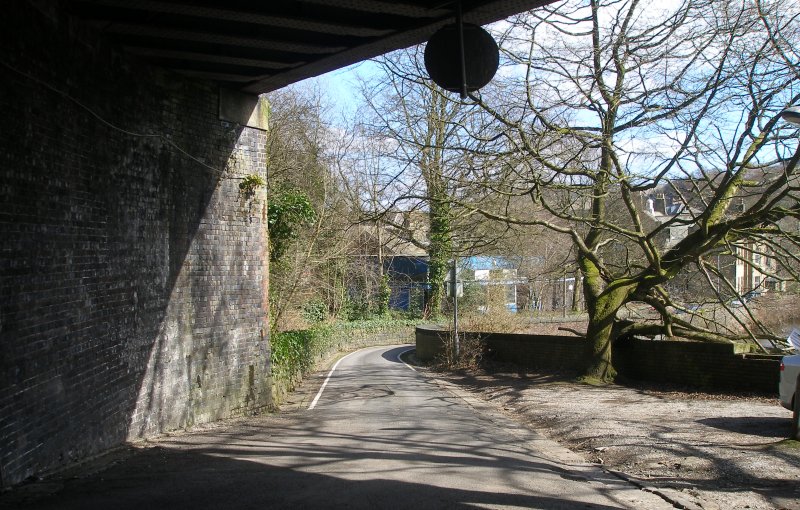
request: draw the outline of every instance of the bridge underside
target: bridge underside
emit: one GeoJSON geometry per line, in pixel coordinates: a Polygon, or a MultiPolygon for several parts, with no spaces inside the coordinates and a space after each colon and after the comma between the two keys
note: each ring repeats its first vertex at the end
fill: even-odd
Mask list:
{"type": "MultiPolygon", "coordinates": [[[[453,14],[438,1],[290,0],[279,2],[229,1],[18,0],[5,7],[0,22],[0,272],[0,485],[10,485],[96,454],[130,440],[224,418],[262,411],[272,405],[267,317],[268,266],[264,190],[251,197],[240,196],[238,184],[245,175],[266,176],[264,118],[247,119],[254,128],[220,118],[221,87],[249,94],[261,93],[394,49],[423,41],[453,14]]],[[[482,24],[543,3],[542,1],[463,1],[467,19],[482,24]]],[[[248,108],[266,106],[252,96],[248,108]]]]}
{"type": "MultiPolygon", "coordinates": [[[[244,0],[189,2],[155,0],[131,2],[126,0],[68,0],[63,3],[70,14],[88,24],[128,52],[152,63],[195,78],[208,79],[251,93],[263,93],[397,49],[423,43],[437,29],[453,20],[457,2],[436,0],[408,0],[397,2],[381,0],[286,0],[275,2],[244,0]]],[[[553,0],[460,0],[465,21],[481,25],[548,3],[553,0]]]]}

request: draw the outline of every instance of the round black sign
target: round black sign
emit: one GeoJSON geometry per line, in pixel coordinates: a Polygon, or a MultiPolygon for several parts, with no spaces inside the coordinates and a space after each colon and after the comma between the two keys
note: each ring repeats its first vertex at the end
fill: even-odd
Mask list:
{"type": "MultiPolygon", "coordinates": [[[[443,27],[436,32],[427,43],[424,55],[425,66],[432,80],[443,89],[453,92],[461,92],[461,59],[459,45],[458,24],[452,24],[443,27]]],[[[497,71],[499,64],[499,51],[496,43],[490,34],[481,27],[473,24],[463,23],[465,68],[467,91],[472,92],[477,90],[489,83],[497,71]]]]}

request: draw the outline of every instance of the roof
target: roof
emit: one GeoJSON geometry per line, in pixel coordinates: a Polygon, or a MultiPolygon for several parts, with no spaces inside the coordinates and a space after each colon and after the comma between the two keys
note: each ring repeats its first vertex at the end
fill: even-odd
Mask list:
{"type": "MultiPolygon", "coordinates": [[[[127,51],[156,65],[198,78],[212,80],[247,93],[263,93],[397,49],[423,43],[440,27],[453,21],[455,2],[438,0],[283,0],[279,1],[247,0],[62,0],[72,16],[92,25],[127,51]]],[[[462,0],[464,21],[482,25],[549,3],[554,0],[462,0]]]]}

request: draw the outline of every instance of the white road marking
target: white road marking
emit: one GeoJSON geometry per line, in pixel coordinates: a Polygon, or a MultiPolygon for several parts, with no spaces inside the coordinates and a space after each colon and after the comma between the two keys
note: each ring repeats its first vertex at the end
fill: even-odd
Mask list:
{"type": "Polygon", "coordinates": [[[338,365],[346,358],[361,351],[355,351],[340,358],[333,366],[319,390],[317,394],[309,406],[307,410],[313,410],[321,396],[338,365]]]}
{"type": "MultiPolygon", "coordinates": [[[[315,397],[308,407],[308,410],[313,410],[316,406],[333,374],[338,366],[344,359],[365,349],[360,349],[359,351],[355,351],[346,355],[341,358],[334,364],[326,378],[315,397]]],[[[407,353],[415,350],[415,348],[411,348],[402,352],[397,355],[397,360],[402,363],[407,367],[416,372],[416,369],[402,360],[401,356],[407,353]]]]}
{"type": "Polygon", "coordinates": [[[407,367],[416,372],[417,370],[412,366],[408,364],[404,361],[402,360],[402,356],[407,353],[413,351],[415,351],[415,348],[411,348],[402,352],[397,355],[397,359],[407,367]]]}

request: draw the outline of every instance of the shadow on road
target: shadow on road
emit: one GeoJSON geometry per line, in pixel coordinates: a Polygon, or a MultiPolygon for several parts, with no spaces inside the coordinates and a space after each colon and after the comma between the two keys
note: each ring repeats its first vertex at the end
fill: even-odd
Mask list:
{"type": "Polygon", "coordinates": [[[518,431],[501,415],[480,413],[456,395],[441,390],[437,383],[405,367],[386,363],[398,363],[398,355],[409,347],[397,347],[380,353],[368,350],[349,358],[337,368],[315,409],[248,418],[154,441],[151,448],[134,448],[129,456],[97,474],[72,479],[50,480],[18,489],[0,498],[0,508],[78,509],[217,508],[357,509],[394,508],[432,509],[493,508],[601,509],[641,507],[648,496],[618,479],[583,463],[571,464],[555,461],[542,448],[541,439],[518,431]]]}
{"type": "Polygon", "coordinates": [[[393,363],[402,363],[402,360],[399,359],[401,354],[413,348],[411,345],[405,345],[386,351],[381,354],[381,357],[386,360],[393,363]]]}
{"type": "MultiPolygon", "coordinates": [[[[298,424],[288,429],[265,430],[248,426],[236,433],[221,432],[217,434],[173,440],[160,446],[136,450],[131,456],[104,471],[85,478],[60,480],[61,490],[46,495],[21,488],[0,498],[0,507],[12,509],[94,509],[193,508],[197,509],[332,508],[408,508],[421,509],[493,507],[572,509],[585,508],[608,509],[620,507],[599,504],[589,505],[544,495],[498,493],[476,486],[471,489],[443,488],[434,484],[414,483],[391,479],[392,472],[359,473],[338,471],[336,475],[326,474],[325,466],[332,467],[367,457],[390,461],[404,456],[408,460],[440,463],[442,469],[488,465],[498,460],[478,451],[456,458],[452,454],[460,449],[459,445],[439,445],[448,456],[440,458],[401,446],[400,452],[392,451],[392,441],[384,441],[383,446],[359,437],[340,437],[346,441],[340,448],[320,447],[318,442],[303,444],[303,440],[326,434],[319,432],[306,435],[298,424]],[[264,439],[277,435],[293,436],[293,441],[279,444],[264,439]],[[288,459],[295,467],[274,466],[288,459]],[[362,448],[354,448],[351,440],[361,441],[362,448]]],[[[546,468],[532,458],[530,462],[519,460],[511,469],[528,471],[532,477],[546,468]]],[[[567,471],[562,478],[571,476],[567,471]]]]}

